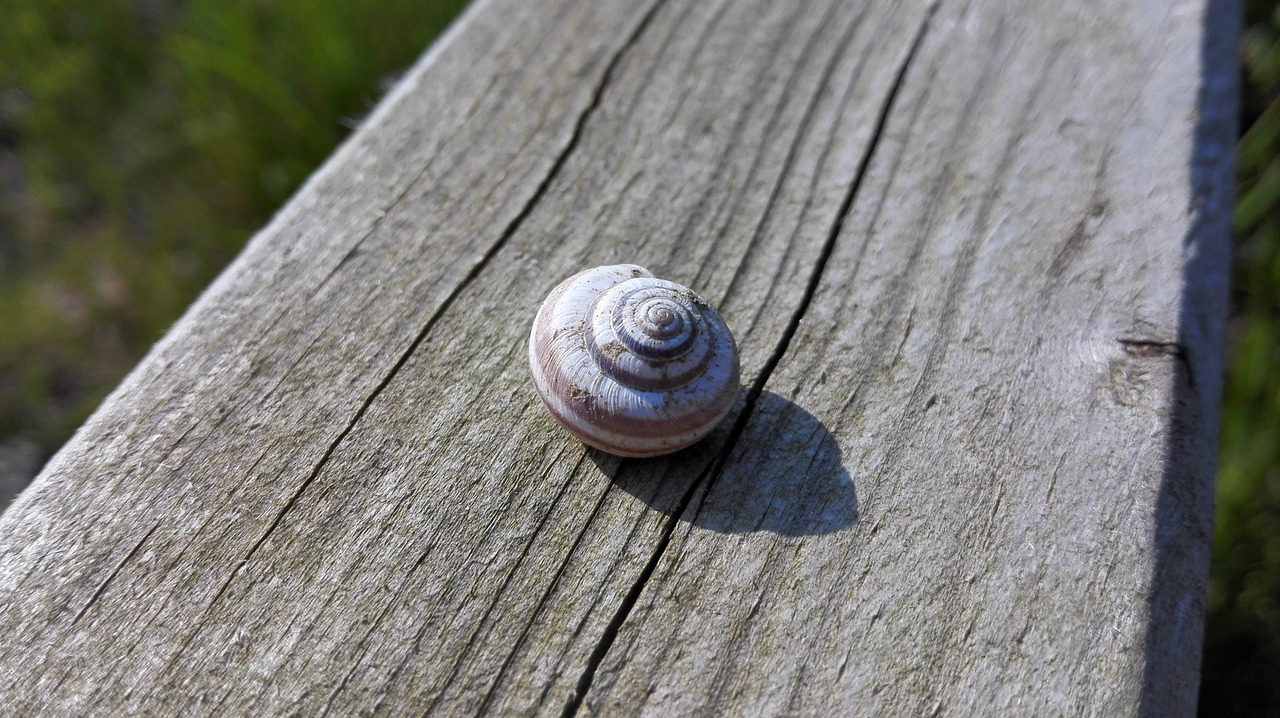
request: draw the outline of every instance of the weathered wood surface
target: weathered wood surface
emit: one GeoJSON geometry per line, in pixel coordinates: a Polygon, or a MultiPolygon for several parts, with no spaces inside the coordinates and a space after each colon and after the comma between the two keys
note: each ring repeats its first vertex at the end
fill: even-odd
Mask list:
{"type": "Polygon", "coordinates": [[[159,344],[0,520],[0,703],[16,715],[690,714],[902,715],[1191,713],[1198,679],[1225,294],[1236,9],[1230,2],[758,2],[485,0],[468,13],[159,344]],[[741,343],[746,388],[732,418],[706,442],[667,459],[622,461],[584,448],[556,428],[529,388],[523,342],[541,297],[561,278],[586,266],[636,261],[715,300],[741,343]]]}

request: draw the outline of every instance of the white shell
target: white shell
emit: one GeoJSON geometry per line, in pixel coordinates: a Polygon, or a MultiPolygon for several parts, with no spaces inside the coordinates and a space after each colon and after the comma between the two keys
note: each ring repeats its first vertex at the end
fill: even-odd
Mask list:
{"type": "Polygon", "coordinates": [[[740,375],[736,344],[718,313],[701,296],[678,284],[657,278],[637,265],[616,265],[589,269],[565,280],[550,293],[537,314],[529,341],[530,367],[535,387],[551,414],[570,432],[587,444],[620,456],[651,456],[674,452],[703,438],[725,417],[738,394],[740,375]]]}

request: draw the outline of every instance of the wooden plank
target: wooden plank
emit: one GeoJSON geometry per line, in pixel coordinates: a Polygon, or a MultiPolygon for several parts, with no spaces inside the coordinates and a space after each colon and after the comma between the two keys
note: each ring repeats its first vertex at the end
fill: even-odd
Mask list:
{"type": "Polygon", "coordinates": [[[1205,598],[1230,196],[1230,8],[1224,2],[1207,28],[1202,6],[1185,2],[1155,16],[1145,6],[1044,4],[1022,13],[1016,4],[943,4],[905,81],[812,304],[722,474],[684,515],[586,698],[588,707],[651,714],[737,713],[835,715],[853,704],[865,715],[1194,715],[1205,598]],[[1204,90],[1189,82],[1209,61],[1204,90]]]}
{"type": "Polygon", "coordinates": [[[1149,8],[1133,2],[1060,7],[1021,3],[524,2],[487,0],[474,8],[188,313],[0,520],[0,692],[19,713],[273,714],[650,712],[913,713],[1189,711],[1195,696],[1225,276],[1233,7],[1196,0],[1149,8]],[[733,416],[707,442],[665,459],[623,461],[583,448],[555,427],[530,390],[523,347],[537,303],[558,280],[585,266],[634,261],[715,299],[741,344],[745,393],[733,416]]]}

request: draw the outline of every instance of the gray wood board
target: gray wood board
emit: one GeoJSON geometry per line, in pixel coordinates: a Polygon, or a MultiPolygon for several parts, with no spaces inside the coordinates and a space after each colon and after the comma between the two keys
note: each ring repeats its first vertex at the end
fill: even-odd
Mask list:
{"type": "Polygon", "coordinates": [[[1198,677],[1224,315],[1236,9],[1231,3],[691,2],[483,2],[473,7],[231,266],[0,519],[0,697],[19,714],[308,715],[522,713],[983,714],[991,711],[1058,714],[1191,713],[1198,677]],[[584,448],[557,428],[531,391],[524,354],[528,328],[542,297],[562,278],[589,265],[636,261],[713,299],[740,341],[745,389],[733,415],[706,442],[668,458],[624,461],[584,448]]]}

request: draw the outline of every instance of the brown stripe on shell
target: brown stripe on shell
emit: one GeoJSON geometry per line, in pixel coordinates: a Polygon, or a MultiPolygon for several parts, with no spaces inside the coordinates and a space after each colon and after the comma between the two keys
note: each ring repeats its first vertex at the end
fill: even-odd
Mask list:
{"type": "MultiPolygon", "coordinates": [[[[612,432],[650,438],[697,429],[704,426],[713,419],[715,424],[723,417],[724,411],[706,411],[705,408],[720,403],[697,398],[691,395],[681,400],[679,391],[668,393],[668,397],[661,405],[661,416],[631,419],[623,415],[613,415],[599,408],[596,395],[587,387],[575,385],[561,369],[561,363],[554,360],[553,352],[549,351],[551,341],[541,344],[538,353],[539,365],[548,385],[580,423],[590,426],[601,426],[612,432]]],[[[737,386],[728,386],[721,394],[738,394],[737,386]]],[[[601,372],[597,376],[605,381],[612,381],[601,372]]]]}
{"type": "MultiPolygon", "coordinates": [[[[713,351],[710,362],[727,360],[733,363],[726,368],[722,362],[720,374],[726,379],[712,397],[698,397],[691,393],[701,379],[696,380],[685,389],[662,393],[666,399],[649,405],[640,405],[642,417],[613,412],[607,404],[608,391],[601,391],[604,386],[617,387],[610,390],[620,396],[639,393],[618,384],[588,358],[585,332],[590,330],[589,315],[576,318],[564,325],[560,304],[565,301],[594,304],[591,295],[567,300],[566,295],[591,272],[612,271],[619,282],[631,279],[644,270],[617,267],[592,270],[575,275],[553,289],[536,317],[530,339],[531,367],[540,397],[550,413],[572,434],[586,443],[609,452],[626,456],[648,456],[672,452],[697,442],[724,418],[739,390],[737,360],[731,337],[727,337],[726,356],[713,351]],[[570,378],[570,371],[584,379],[587,385],[577,385],[570,378]],[[576,360],[561,355],[574,352],[583,352],[576,360]]],[[[608,287],[600,287],[596,297],[608,291],[608,287]]]]}

